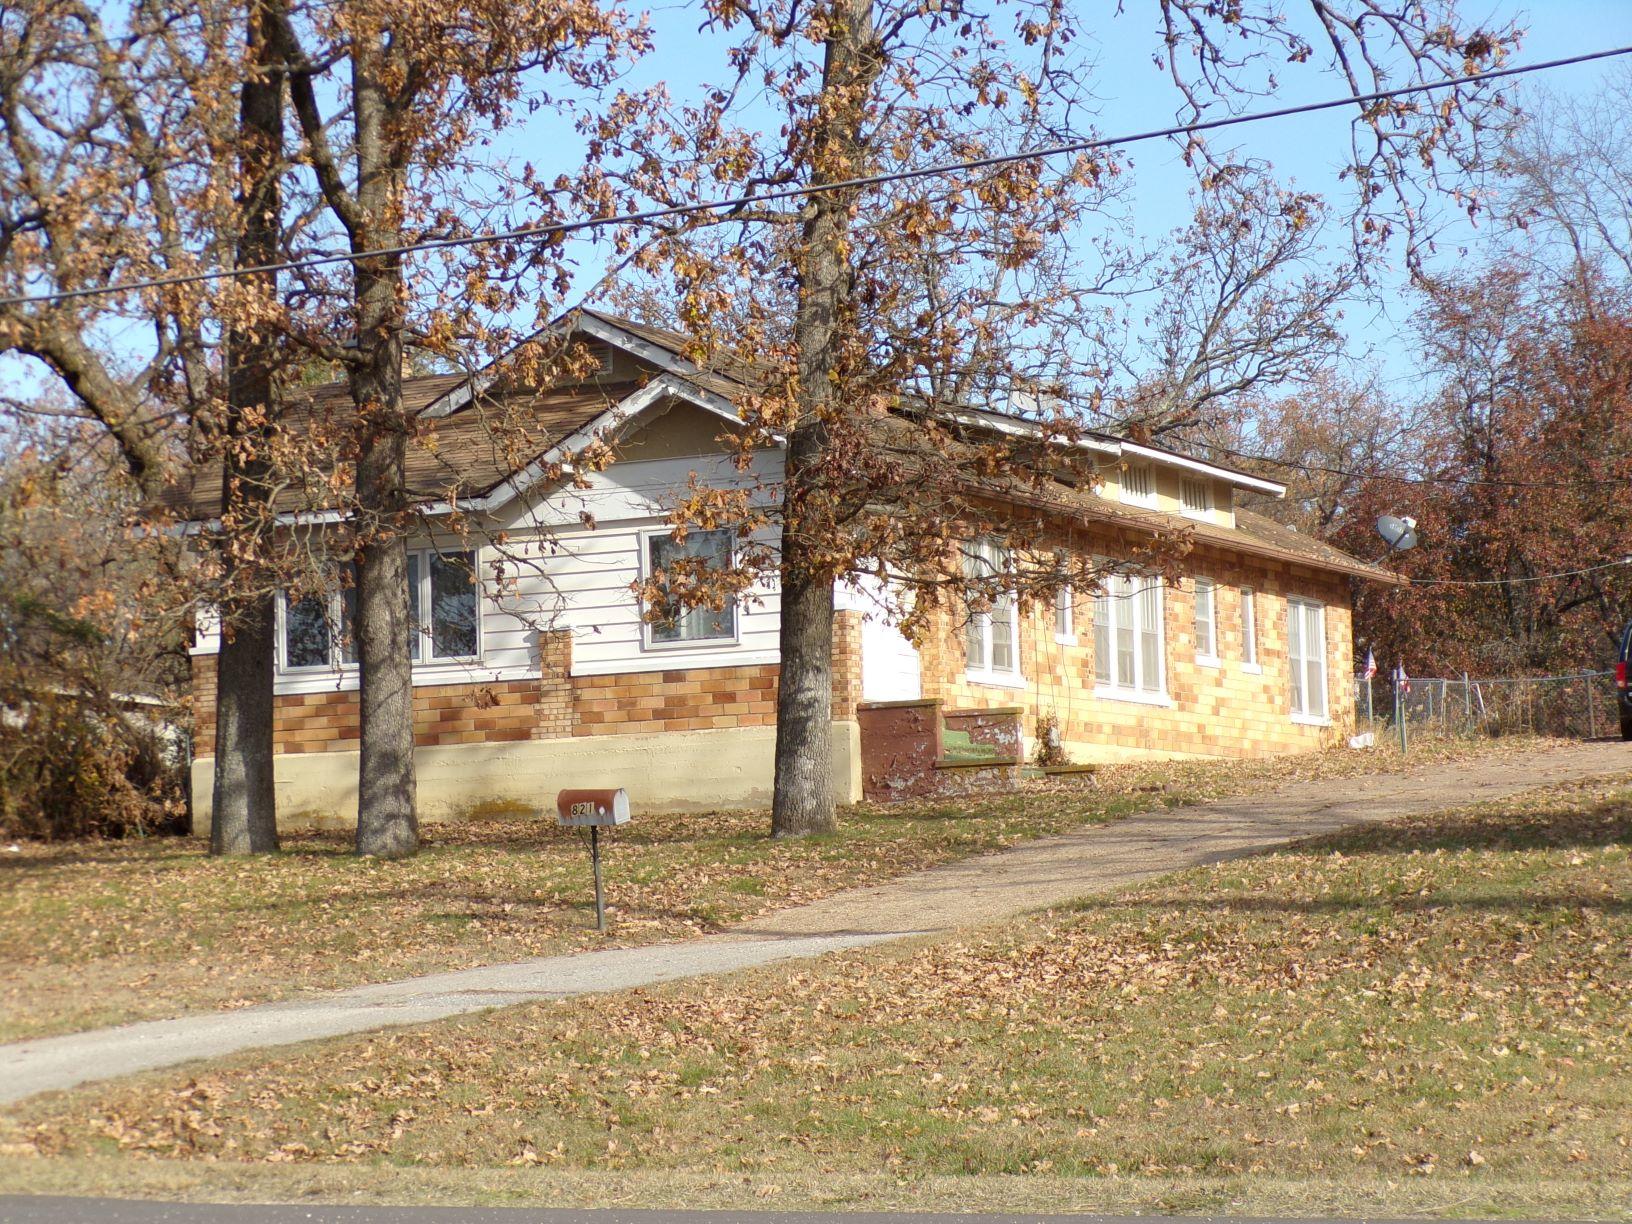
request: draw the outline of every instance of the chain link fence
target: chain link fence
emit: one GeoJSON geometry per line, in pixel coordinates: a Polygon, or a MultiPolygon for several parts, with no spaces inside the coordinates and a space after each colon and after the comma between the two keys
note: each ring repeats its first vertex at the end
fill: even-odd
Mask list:
{"type": "MultiPolygon", "coordinates": [[[[1619,734],[1616,694],[1612,672],[1584,672],[1569,675],[1509,678],[1410,678],[1402,703],[1408,734],[1417,732],[1454,736],[1496,736],[1521,733],[1563,737],[1592,738],[1619,734]]],[[[1371,680],[1355,677],[1355,706],[1360,730],[1370,729],[1380,736],[1388,729],[1397,733],[1394,685],[1389,676],[1381,672],[1371,680]]]]}

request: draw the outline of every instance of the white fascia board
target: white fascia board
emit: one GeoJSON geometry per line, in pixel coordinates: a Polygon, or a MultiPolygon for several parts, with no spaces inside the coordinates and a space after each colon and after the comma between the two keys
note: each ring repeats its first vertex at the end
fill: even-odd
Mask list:
{"type": "MultiPolygon", "coordinates": [[[[548,452],[485,495],[464,499],[426,503],[416,508],[419,513],[432,517],[455,512],[486,512],[500,508],[535,484],[552,465],[557,464],[570,473],[572,465],[563,458],[590,444],[598,436],[617,431],[666,397],[684,400],[733,424],[742,424],[740,415],[728,400],[671,374],[663,374],[618,402],[589,423],[551,448],[548,452]]],[[[344,516],[335,510],[279,514],[274,521],[281,526],[327,525],[341,522],[344,516]]],[[[219,518],[182,524],[181,531],[188,536],[220,528],[219,518]]]]}
{"type": "Polygon", "coordinates": [[[1228,482],[1234,486],[1264,493],[1277,498],[1285,497],[1286,485],[1254,477],[1188,457],[1130,442],[1123,442],[1120,449],[1127,455],[1193,471],[1228,482]]]}
{"type": "MultiPolygon", "coordinates": [[[[1041,436],[1041,428],[1037,424],[1023,421],[1007,421],[958,409],[945,409],[936,414],[963,424],[990,429],[1010,436],[1036,438],[1041,436]]],[[[1083,435],[1070,444],[1076,448],[1119,457],[1123,449],[1121,444],[1083,435]]],[[[1065,440],[1062,435],[1055,435],[1051,441],[1060,442],[1065,440]]]]}
{"type": "MultiPolygon", "coordinates": [[[[344,516],[338,510],[324,510],[293,513],[279,513],[273,521],[277,526],[303,526],[328,525],[340,522],[344,516]]],[[[179,525],[182,536],[192,536],[219,529],[221,525],[219,517],[206,520],[191,520],[179,525]]]]}
{"type": "MultiPolygon", "coordinates": [[[[549,325],[534,332],[516,345],[512,352],[548,333],[560,329],[567,320],[573,320],[574,329],[626,351],[668,372],[684,376],[701,372],[697,366],[666,347],[656,344],[603,319],[585,309],[559,317],[549,325]]],[[[492,383],[505,359],[501,357],[420,411],[419,417],[436,418],[449,415],[465,405],[492,383]]]]}
{"type": "MultiPolygon", "coordinates": [[[[457,509],[489,512],[499,509],[531,488],[553,464],[564,464],[564,457],[574,454],[601,436],[616,432],[665,398],[676,398],[691,403],[734,424],[741,425],[741,418],[729,401],[671,374],[664,374],[637,390],[552,448],[541,457],[482,497],[457,502],[457,509]]],[[[454,508],[439,502],[440,510],[426,510],[429,514],[454,508]]]]}

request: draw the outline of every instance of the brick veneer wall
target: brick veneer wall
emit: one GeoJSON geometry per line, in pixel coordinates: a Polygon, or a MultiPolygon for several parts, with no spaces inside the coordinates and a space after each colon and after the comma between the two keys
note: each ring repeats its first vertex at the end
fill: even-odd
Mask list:
{"type": "MultiPolygon", "coordinates": [[[[768,664],[572,677],[571,632],[547,631],[540,634],[540,673],[538,679],[416,687],[414,691],[415,744],[422,746],[775,725],[778,665],[768,664]]],[[[355,749],[359,736],[355,690],[277,696],[274,720],[276,750],[285,754],[355,749]]],[[[834,719],[854,719],[861,692],[860,613],[845,610],[836,614],[833,666],[834,719]]],[[[216,656],[200,655],[193,658],[196,755],[213,755],[216,656]]]]}
{"type": "Polygon", "coordinates": [[[1103,746],[1115,753],[1167,752],[1239,757],[1313,749],[1353,733],[1351,591],[1348,579],[1271,561],[1255,562],[1197,553],[1186,562],[1186,580],[1163,590],[1168,707],[1095,696],[1092,600],[1079,594],[1074,611],[1075,646],[1055,643],[1055,609],[1037,606],[1021,613],[1021,687],[978,684],[966,679],[962,628],[958,618],[942,611],[921,651],[922,695],[943,699],[947,708],[1021,706],[1027,734],[1036,735],[1039,716],[1052,712],[1059,720],[1062,739],[1081,745],[1103,746]],[[1325,604],[1329,727],[1301,724],[1291,720],[1286,610],[1288,596],[1313,599],[1325,604]],[[1214,580],[1219,667],[1196,663],[1193,576],[1214,580]],[[1259,673],[1242,667],[1241,588],[1255,589],[1259,673]]]}

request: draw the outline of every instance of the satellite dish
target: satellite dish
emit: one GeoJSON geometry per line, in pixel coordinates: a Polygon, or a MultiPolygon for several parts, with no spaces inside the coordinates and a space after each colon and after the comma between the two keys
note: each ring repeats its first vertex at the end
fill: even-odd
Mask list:
{"type": "Polygon", "coordinates": [[[1388,544],[1390,552],[1405,551],[1415,547],[1418,542],[1415,519],[1407,516],[1384,515],[1379,517],[1376,523],[1377,534],[1388,544]]]}

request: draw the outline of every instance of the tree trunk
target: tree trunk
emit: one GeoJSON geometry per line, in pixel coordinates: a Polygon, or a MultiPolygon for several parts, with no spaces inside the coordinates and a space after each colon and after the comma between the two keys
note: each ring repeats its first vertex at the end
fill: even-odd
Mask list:
{"type": "MultiPolygon", "coordinates": [[[[251,593],[224,602],[217,674],[216,735],[211,828],[211,854],[271,853],[278,849],[274,776],[274,705],[275,595],[263,575],[233,562],[228,551],[227,586],[246,585],[251,593]]],[[[274,343],[267,327],[232,330],[227,339],[227,399],[222,516],[225,529],[264,530],[262,513],[270,496],[263,453],[265,422],[274,418],[274,343]],[[247,426],[245,414],[254,410],[263,423],[247,426]]],[[[241,232],[237,248],[239,267],[274,263],[280,247],[283,77],[272,67],[248,73],[240,91],[240,166],[244,185],[241,232]]],[[[253,64],[275,63],[262,7],[255,3],[248,14],[247,42],[253,64]]],[[[276,275],[267,273],[264,289],[276,295],[276,275]]]]}
{"type": "Polygon", "coordinates": [[[273,691],[276,618],[272,595],[263,595],[223,611],[223,633],[217,667],[216,738],[210,849],[212,854],[270,853],[278,850],[273,760],[273,691]]]}
{"type": "MultiPolygon", "coordinates": [[[[833,386],[852,278],[848,259],[850,194],[823,193],[811,197],[801,242],[795,332],[798,355],[798,419],[788,438],[782,514],[780,665],[772,824],[775,837],[834,831],[836,818],[832,781],[832,643],[834,575],[818,561],[823,536],[835,528],[825,494],[822,468],[828,444],[828,423],[835,409],[833,386]]],[[[837,182],[861,173],[857,157],[863,100],[880,68],[871,23],[872,0],[835,0],[826,40],[821,98],[813,144],[812,185],[837,182]]]]}
{"type": "Polygon", "coordinates": [[[831,657],[834,610],[832,579],[808,572],[800,554],[809,552],[796,535],[785,533],[781,573],[780,657],[772,823],[774,836],[787,837],[835,831],[837,825],[832,780],[832,706],[831,657]]]}
{"type": "MultiPolygon", "coordinates": [[[[355,639],[360,675],[360,743],[357,854],[402,858],[418,851],[418,834],[412,715],[412,663],[404,533],[411,522],[405,471],[407,431],[402,402],[403,315],[401,258],[384,256],[354,264],[358,362],[351,367],[350,383],[358,415],[358,462],[355,481],[358,555],[355,639]]],[[[362,223],[351,234],[355,249],[390,247],[400,244],[404,170],[388,130],[393,118],[385,81],[403,77],[403,64],[389,64],[393,43],[382,36],[359,37],[352,54],[358,181],[356,200],[362,223]]]]}

